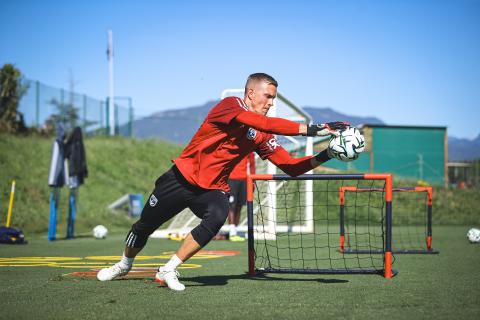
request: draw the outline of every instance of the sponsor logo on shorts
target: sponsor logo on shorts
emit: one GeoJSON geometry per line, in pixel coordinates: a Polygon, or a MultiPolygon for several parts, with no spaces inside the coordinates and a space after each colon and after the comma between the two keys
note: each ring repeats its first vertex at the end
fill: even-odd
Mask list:
{"type": "Polygon", "coordinates": [[[153,207],[157,204],[158,200],[157,199],[154,195],[153,193],[150,197],[149,202],[150,206],[153,207]]]}
{"type": "Polygon", "coordinates": [[[257,131],[255,129],[251,128],[249,128],[247,134],[247,139],[250,140],[254,140],[257,134],[257,131]]]}

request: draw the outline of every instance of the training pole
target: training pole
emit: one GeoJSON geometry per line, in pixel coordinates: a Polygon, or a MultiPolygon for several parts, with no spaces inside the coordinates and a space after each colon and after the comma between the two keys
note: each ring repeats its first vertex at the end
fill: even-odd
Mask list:
{"type": "Polygon", "coordinates": [[[53,241],[56,239],[57,214],[58,208],[58,201],[60,197],[60,189],[58,188],[52,188],[52,190],[50,194],[50,215],[48,233],[48,240],[53,241]]]}
{"type": "Polygon", "coordinates": [[[15,180],[13,180],[12,183],[10,197],[8,210],[7,215],[6,227],[10,227],[11,220],[11,216],[13,204],[15,188],[15,180]]]}
{"type": "Polygon", "coordinates": [[[66,239],[70,239],[74,238],[74,229],[76,210],[76,189],[72,189],[70,190],[69,201],[69,213],[68,217],[67,234],[66,239]]]}

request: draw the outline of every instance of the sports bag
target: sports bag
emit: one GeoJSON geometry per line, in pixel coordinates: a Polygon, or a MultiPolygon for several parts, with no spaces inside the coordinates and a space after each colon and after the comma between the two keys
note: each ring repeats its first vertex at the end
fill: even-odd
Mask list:
{"type": "Polygon", "coordinates": [[[9,227],[1,226],[0,229],[0,243],[9,244],[26,244],[27,242],[24,237],[24,236],[23,232],[19,229],[9,227]]]}

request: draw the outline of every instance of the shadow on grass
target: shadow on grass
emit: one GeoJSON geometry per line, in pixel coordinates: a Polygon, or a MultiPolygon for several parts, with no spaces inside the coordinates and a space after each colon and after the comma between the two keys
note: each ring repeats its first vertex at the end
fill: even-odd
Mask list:
{"type": "Polygon", "coordinates": [[[261,274],[254,277],[252,277],[247,274],[242,274],[238,275],[217,275],[209,276],[187,277],[182,277],[181,280],[184,281],[194,282],[199,283],[190,286],[216,286],[227,285],[230,280],[242,280],[265,281],[280,281],[303,282],[310,282],[315,281],[320,283],[331,284],[348,283],[348,280],[338,279],[314,278],[310,277],[306,278],[290,278],[286,277],[278,276],[273,277],[265,274],[261,274]]]}
{"type": "MultiPolygon", "coordinates": [[[[78,234],[80,235],[75,235],[75,236],[70,238],[64,237],[59,237],[53,240],[54,241],[72,241],[76,239],[89,238],[95,239],[94,238],[91,234],[78,234]]],[[[96,240],[100,240],[102,239],[98,239],[96,240]]]]}

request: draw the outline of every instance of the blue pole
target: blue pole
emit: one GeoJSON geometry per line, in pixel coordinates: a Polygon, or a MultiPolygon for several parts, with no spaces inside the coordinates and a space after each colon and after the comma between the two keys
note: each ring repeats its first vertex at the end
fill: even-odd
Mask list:
{"type": "Polygon", "coordinates": [[[74,236],[74,229],[76,210],[76,202],[75,189],[70,190],[69,203],[69,215],[68,220],[67,235],[66,239],[72,239],[74,236]]]}
{"type": "Polygon", "coordinates": [[[48,234],[48,240],[53,241],[56,239],[57,214],[58,204],[58,194],[59,192],[57,188],[55,188],[51,191],[50,196],[50,216],[48,234]]]}

